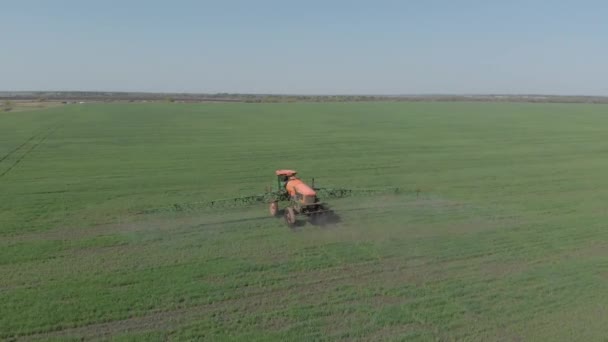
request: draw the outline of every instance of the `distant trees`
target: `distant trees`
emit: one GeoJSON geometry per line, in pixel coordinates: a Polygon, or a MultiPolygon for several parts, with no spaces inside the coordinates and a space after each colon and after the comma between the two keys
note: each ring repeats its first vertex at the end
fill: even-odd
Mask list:
{"type": "Polygon", "coordinates": [[[389,100],[390,98],[386,97],[374,96],[350,95],[273,95],[263,95],[255,97],[246,97],[242,95],[236,95],[232,98],[243,100],[245,102],[279,103],[306,102],[353,102],[389,100]]]}
{"type": "Polygon", "coordinates": [[[11,101],[7,100],[4,100],[3,103],[2,110],[6,112],[8,112],[12,110],[13,109],[13,105],[11,101]]]}

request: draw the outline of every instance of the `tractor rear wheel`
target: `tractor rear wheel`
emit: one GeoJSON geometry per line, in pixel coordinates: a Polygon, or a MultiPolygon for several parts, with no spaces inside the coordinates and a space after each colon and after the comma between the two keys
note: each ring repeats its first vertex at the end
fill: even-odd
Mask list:
{"type": "Polygon", "coordinates": [[[272,217],[276,217],[278,213],[278,202],[274,201],[270,203],[269,210],[270,214],[272,217]]]}
{"type": "Polygon", "coordinates": [[[295,226],[296,220],[296,216],[295,211],[293,208],[289,207],[285,209],[285,214],[284,216],[286,224],[291,228],[292,228],[295,226]]]}

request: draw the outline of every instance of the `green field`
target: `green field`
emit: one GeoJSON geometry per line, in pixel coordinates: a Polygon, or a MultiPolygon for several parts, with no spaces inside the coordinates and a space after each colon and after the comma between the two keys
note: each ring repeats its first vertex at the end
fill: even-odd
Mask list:
{"type": "Polygon", "coordinates": [[[53,339],[306,341],[313,340],[578,340],[589,341],[606,339],[608,330],[608,105],[568,104],[448,103],[345,103],[219,104],[91,104],[0,114],[0,339],[48,340],[53,339]],[[320,186],[353,188],[400,187],[402,193],[331,199],[342,222],[326,227],[307,225],[291,232],[280,219],[268,217],[266,205],[169,210],[177,204],[197,203],[259,193],[274,182],[274,169],[295,168],[306,181],[314,176],[320,186]]]}

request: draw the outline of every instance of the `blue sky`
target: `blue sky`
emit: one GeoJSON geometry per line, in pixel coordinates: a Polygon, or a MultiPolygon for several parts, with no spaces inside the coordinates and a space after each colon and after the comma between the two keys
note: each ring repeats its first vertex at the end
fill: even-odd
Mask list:
{"type": "Polygon", "coordinates": [[[603,1],[438,1],[263,1],[134,1],[0,0],[0,90],[88,90],[313,94],[426,94],[439,93],[462,94],[478,93],[608,95],[608,3],[603,1]]]}

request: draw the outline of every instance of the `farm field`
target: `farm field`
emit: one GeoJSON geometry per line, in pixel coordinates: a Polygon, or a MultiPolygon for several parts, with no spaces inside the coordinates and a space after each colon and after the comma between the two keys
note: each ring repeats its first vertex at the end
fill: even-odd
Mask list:
{"type": "Polygon", "coordinates": [[[601,340],[608,336],[608,126],[608,105],[487,103],[366,103],[212,104],[88,104],[0,114],[0,340],[48,340],[52,339],[305,341],[312,340],[527,340],[601,340]],[[260,193],[275,182],[274,169],[294,168],[305,181],[313,177],[320,186],[352,188],[400,187],[402,193],[359,196],[329,200],[342,221],[327,227],[305,225],[292,232],[263,205],[177,210],[185,205],[260,193]]]}

